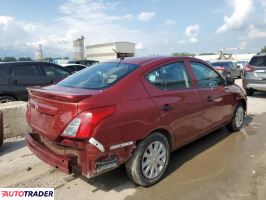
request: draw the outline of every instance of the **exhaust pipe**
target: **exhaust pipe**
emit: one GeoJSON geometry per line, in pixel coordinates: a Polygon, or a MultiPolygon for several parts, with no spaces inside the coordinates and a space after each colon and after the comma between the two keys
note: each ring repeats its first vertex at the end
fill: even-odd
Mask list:
{"type": "Polygon", "coordinates": [[[3,121],[3,114],[0,110],[0,147],[3,143],[4,136],[3,121]]]}

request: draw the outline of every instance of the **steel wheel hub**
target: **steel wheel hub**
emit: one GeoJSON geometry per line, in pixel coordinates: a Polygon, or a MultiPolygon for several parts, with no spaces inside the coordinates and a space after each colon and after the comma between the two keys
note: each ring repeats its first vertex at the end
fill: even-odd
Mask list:
{"type": "Polygon", "coordinates": [[[147,178],[149,179],[153,179],[159,176],[164,168],[166,164],[167,154],[165,146],[162,142],[158,141],[155,141],[148,146],[143,155],[141,166],[143,175],[147,178]]]}

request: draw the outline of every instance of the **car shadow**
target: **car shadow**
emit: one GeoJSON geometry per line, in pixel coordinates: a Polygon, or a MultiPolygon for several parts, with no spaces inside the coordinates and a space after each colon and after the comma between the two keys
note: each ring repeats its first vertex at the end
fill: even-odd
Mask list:
{"type": "Polygon", "coordinates": [[[254,98],[266,98],[266,92],[254,92],[253,96],[251,97],[254,98]]]}
{"type": "Polygon", "coordinates": [[[5,142],[5,140],[3,144],[0,148],[0,156],[1,156],[8,153],[12,152],[24,147],[25,145],[25,141],[23,140],[18,140],[20,141],[15,141],[5,142]]]}
{"type": "MultiPolygon", "coordinates": [[[[192,159],[206,150],[210,148],[216,144],[222,141],[232,134],[230,131],[223,127],[187,145],[178,149],[171,153],[170,161],[166,172],[165,177],[169,176],[186,162],[192,159]]],[[[90,179],[80,176],[81,179],[89,184],[93,185],[96,189],[93,191],[96,192],[102,190],[106,192],[113,190],[117,192],[127,189],[133,189],[139,187],[132,182],[128,177],[126,173],[124,165],[123,165],[111,171],[90,179]]],[[[253,120],[252,116],[245,116],[244,126],[248,126],[253,120]]]]}

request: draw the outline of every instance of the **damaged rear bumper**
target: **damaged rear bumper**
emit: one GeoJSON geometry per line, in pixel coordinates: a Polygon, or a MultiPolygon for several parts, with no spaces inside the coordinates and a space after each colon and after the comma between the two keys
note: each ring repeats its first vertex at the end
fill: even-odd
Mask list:
{"type": "Polygon", "coordinates": [[[106,149],[107,151],[102,152],[96,147],[88,142],[64,139],[58,142],[52,141],[48,139],[40,137],[39,133],[26,133],[25,137],[27,145],[36,156],[44,162],[53,166],[60,170],[66,173],[82,174],[83,175],[90,178],[111,170],[117,167],[128,159],[132,152],[134,147],[132,144],[119,148],[108,150],[110,147],[106,149]]]}
{"type": "Polygon", "coordinates": [[[46,163],[47,163],[53,166],[66,173],[72,173],[71,163],[74,163],[75,158],[70,156],[60,155],[57,154],[47,148],[38,141],[36,140],[37,136],[36,134],[26,133],[25,136],[26,143],[27,145],[34,154],[40,159],[46,163]]]}

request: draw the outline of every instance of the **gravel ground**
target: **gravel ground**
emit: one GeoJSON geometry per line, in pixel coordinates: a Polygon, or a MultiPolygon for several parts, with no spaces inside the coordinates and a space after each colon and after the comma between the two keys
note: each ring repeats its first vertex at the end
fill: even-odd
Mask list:
{"type": "MultiPolygon", "coordinates": [[[[258,93],[253,96],[248,98],[248,116],[246,117],[244,129],[237,133],[231,134],[224,128],[218,130],[207,136],[172,153],[170,165],[165,178],[159,183],[152,187],[148,188],[139,187],[133,184],[127,177],[123,166],[115,170],[92,179],[88,179],[64,174],[47,165],[34,156],[25,145],[23,137],[6,139],[0,150],[0,187],[51,187],[55,188],[56,194],[56,199],[117,199],[153,199],[201,199],[205,200],[222,199],[239,199],[252,200],[257,199],[262,200],[266,199],[266,137],[265,133],[266,125],[266,93],[258,93]]],[[[242,81],[238,80],[235,82],[240,85],[242,81]]]]}

